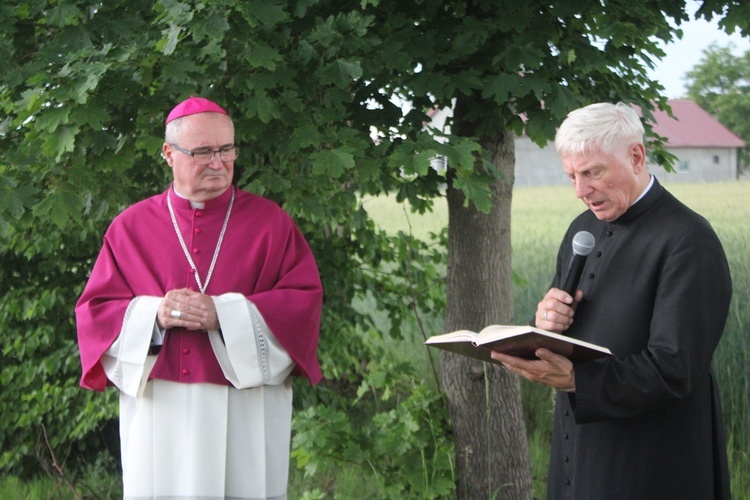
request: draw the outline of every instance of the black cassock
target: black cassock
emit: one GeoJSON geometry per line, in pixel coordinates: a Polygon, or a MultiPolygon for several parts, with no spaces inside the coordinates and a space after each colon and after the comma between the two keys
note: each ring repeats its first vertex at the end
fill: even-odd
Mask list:
{"type": "Polygon", "coordinates": [[[725,439],[718,390],[711,368],[711,359],[724,329],[732,291],[730,272],[721,243],[707,221],[677,200],[655,180],[650,191],[615,222],[599,221],[589,210],[575,219],[561,244],[553,286],[557,287],[570,259],[572,238],[580,229],[593,233],[597,244],[587,260],[579,287],[585,296],[577,308],[574,323],[565,334],[611,348],[614,356],[608,359],[575,364],[576,393],[557,392],[548,483],[548,499],[695,499],[730,498],[725,439]]]}

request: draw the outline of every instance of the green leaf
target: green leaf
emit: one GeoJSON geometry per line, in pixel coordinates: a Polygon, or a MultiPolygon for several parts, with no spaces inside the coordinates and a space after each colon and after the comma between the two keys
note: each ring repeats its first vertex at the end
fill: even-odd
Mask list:
{"type": "Polygon", "coordinates": [[[201,40],[205,38],[212,39],[221,39],[230,27],[228,22],[224,15],[218,10],[212,9],[206,16],[195,16],[190,26],[190,30],[197,40],[201,40]]]}
{"type": "Polygon", "coordinates": [[[73,193],[61,191],[46,197],[42,200],[33,208],[33,216],[49,220],[59,228],[65,227],[71,219],[75,220],[79,220],[79,198],[73,193]]]}
{"type": "Polygon", "coordinates": [[[498,57],[496,62],[502,61],[505,68],[517,68],[520,70],[526,71],[539,68],[546,55],[533,42],[522,44],[518,43],[510,44],[498,57]]]}
{"type": "Polygon", "coordinates": [[[78,8],[74,5],[70,4],[61,3],[49,9],[46,17],[47,21],[50,25],[61,27],[71,24],[78,24],[76,21],[81,14],[78,8]]]}
{"type": "Polygon", "coordinates": [[[69,107],[59,107],[55,108],[49,109],[42,113],[39,113],[36,118],[36,122],[40,130],[42,130],[46,133],[54,133],[60,125],[68,123],[68,118],[70,114],[71,110],[69,107]]]}
{"type": "Polygon", "coordinates": [[[321,136],[314,125],[310,123],[304,123],[296,127],[293,133],[291,144],[295,149],[302,149],[319,144],[321,140],[321,136]]]}
{"type": "Polygon", "coordinates": [[[105,123],[110,120],[110,116],[106,108],[93,105],[82,107],[77,107],[70,111],[70,121],[83,125],[85,124],[93,130],[96,131],[100,130],[105,127],[105,123]]]}
{"type": "Polygon", "coordinates": [[[265,95],[257,95],[248,96],[246,104],[248,112],[251,116],[257,116],[263,123],[267,123],[274,118],[278,117],[278,113],[274,101],[265,95]]]}
{"type": "Polygon", "coordinates": [[[168,56],[173,54],[180,39],[184,34],[183,28],[179,25],[175,23],[170,23],[168,28],[163,31],[164,36],[158,41],[156,46],[163,54],[168,56]]]}
{"type": "Polygon", "coordinates": [[[576,53],[574,49],[571,49],[567,51],[567,57],[566,59],[568,64],[571,65],[575,62],[577,58],[576,53]]]}
{"type": "Polygon", "coordinates": [[[236,6],[237,10],[241,12],[245,20],[247,20],[251,26],[255,27],[259,25],[264,25],[272,27],[286,20],[288,16],[283,7],[275,4],[269,0],[254,2],[241,2],[236,6]]]}
{"type": "Polygon", "coordinates": [[[453,168],[473,171],[476,156],[482,149],[480,145],[475,141],[469,138],[457,137],[452,137],[449,146],[444,148],[444,153],[448,158],[448,162],[453,168]]]}
{"type": "Polygon", "coordinates": [[[33,198],[36,194],[37,190],[31,186],[27,185],[18,186],[10,181],[7,177],[4,177],[1,191],[0,202],[0,214],[6,213],[11,217],[17,219],[21,217],[28,207],[33,206],[33,198]]]}
{"type": "Polygon", "coordinates": [[[283,60],[277,50],[267,45],[259,43],[254,43],[249,46],[245,55],[246,60],[254,67],[264,68],[273,71],[275,70],[278,62],[283,60]]]}
{"type": "Polygon", "coordinates": [[[86,65],[86,73],[83,79],[79,79],[76,86],[74,88],[73,100],[79,104],[83,104],[87,102],[88,98],[88,94],[92,92],[98,85],[102,76],[106,73],[109,65],[100,63],[90,63],[86,65]]]}
{"type": "Polygon", "coordinates": [[[50,135],[46,141],[44,142],[43,149],[46,155],[54,157],[56,161],[59,161],[64,154],[73,152],[75,149],[75,139],[80,129],[78,126],[66,126],[60,127],[59,131],[50,135]]]}
{"type": "Polygon", "coordinates": [[[482,98],[491,99],[498,104],[505,104],[510,100],[511,96],[515,94],[520,87],[521,76],[514,74],[499,74],[489,79],[486,84],[482,93],[482,98]]]}
{"type": "Polygon", "coordinates": [[[322,150],[309,156],[313,166],[313,173],[316,175],[329,176],[333,178],[339,178],[343,176],[345,172],[355,167],[355,163],[353,155],[339,150],[322,150]]]}
{"type": "Polygon", "coordinates": [[[462,191],[466,197],[465,206],[468,206],[469,202],[473,203],[477,210],[483,213],[489,213],[492,207],[492,193],[486,181],[470,175],[467,176],[461,175],[454,182],[454,187],[462,191]]]}
{"type": "Polygon", "coordinates": [[[350,84],[355,80],[360,78],[363,73],[360,61],[353,62],[340,59],[324,66],[321,70],[321,79],[323,84],[333,84],[339,86],[344,87],[350,84]]]}

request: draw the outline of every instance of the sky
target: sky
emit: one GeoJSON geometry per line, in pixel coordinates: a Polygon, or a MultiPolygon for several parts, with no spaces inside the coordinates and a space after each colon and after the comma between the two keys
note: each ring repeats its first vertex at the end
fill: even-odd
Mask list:
{"type": "Polygon", "coordinates": [[[750,50],[750,39],[743,37],[736,31],[732,35],[728,35],[719,28],[716,18],[710,23],[704,20],[697,20],[682,24],[683,38],[664,47],[666,55],[649,74],[665,87],[665,95],[669,98],[684,97],[686,93],[684,76],[702,59],[704,50],[714,41],[719,47],[728,47],[730,43],[734,45],[733,54],[739,56],[750,50]]]}

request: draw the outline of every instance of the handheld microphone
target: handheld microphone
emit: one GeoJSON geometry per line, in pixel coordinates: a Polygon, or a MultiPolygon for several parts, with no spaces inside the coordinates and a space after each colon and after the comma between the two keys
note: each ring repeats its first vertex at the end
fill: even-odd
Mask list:
{"type": "Polygon", "coordinates": [[[574,235],[572,243],[573,252],[561,289],[568,293],[569,295],[574,296],[576,290],[580,280],[587,257],[591,252],[595,245],[595,239],[593,235],[586,231],[580,231],[574,235]]]}

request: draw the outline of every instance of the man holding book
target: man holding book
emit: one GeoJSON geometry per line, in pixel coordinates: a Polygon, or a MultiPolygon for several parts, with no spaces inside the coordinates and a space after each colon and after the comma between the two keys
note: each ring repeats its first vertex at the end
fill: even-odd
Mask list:
{"type": "Polygon", "coordinates": [[[673,197],[647,170],[642,123],[630,105],[599,103],[571,112],[558,131],[555,146],[577,195],[588,209],[572,222],[559,249],[556,273],[549,291],[539,303],[534,322],[537,327],[610,348],[613,355],[596,360],[574,362],[540,347],[533,361],[493,351],[492,357],[526,379],[557,389],[548,483],[548,498],[730,498],[729,481],[720,401],[711,361],[725,325],[732,292],[731,277],[722,245],[708,222],[673,197]],[[596,246],[586,260],[578,290],[572,296],[561,289],[566,268],[572,257],[571,242],[576,233],[586,230],[596,237],[596,246]]]}

